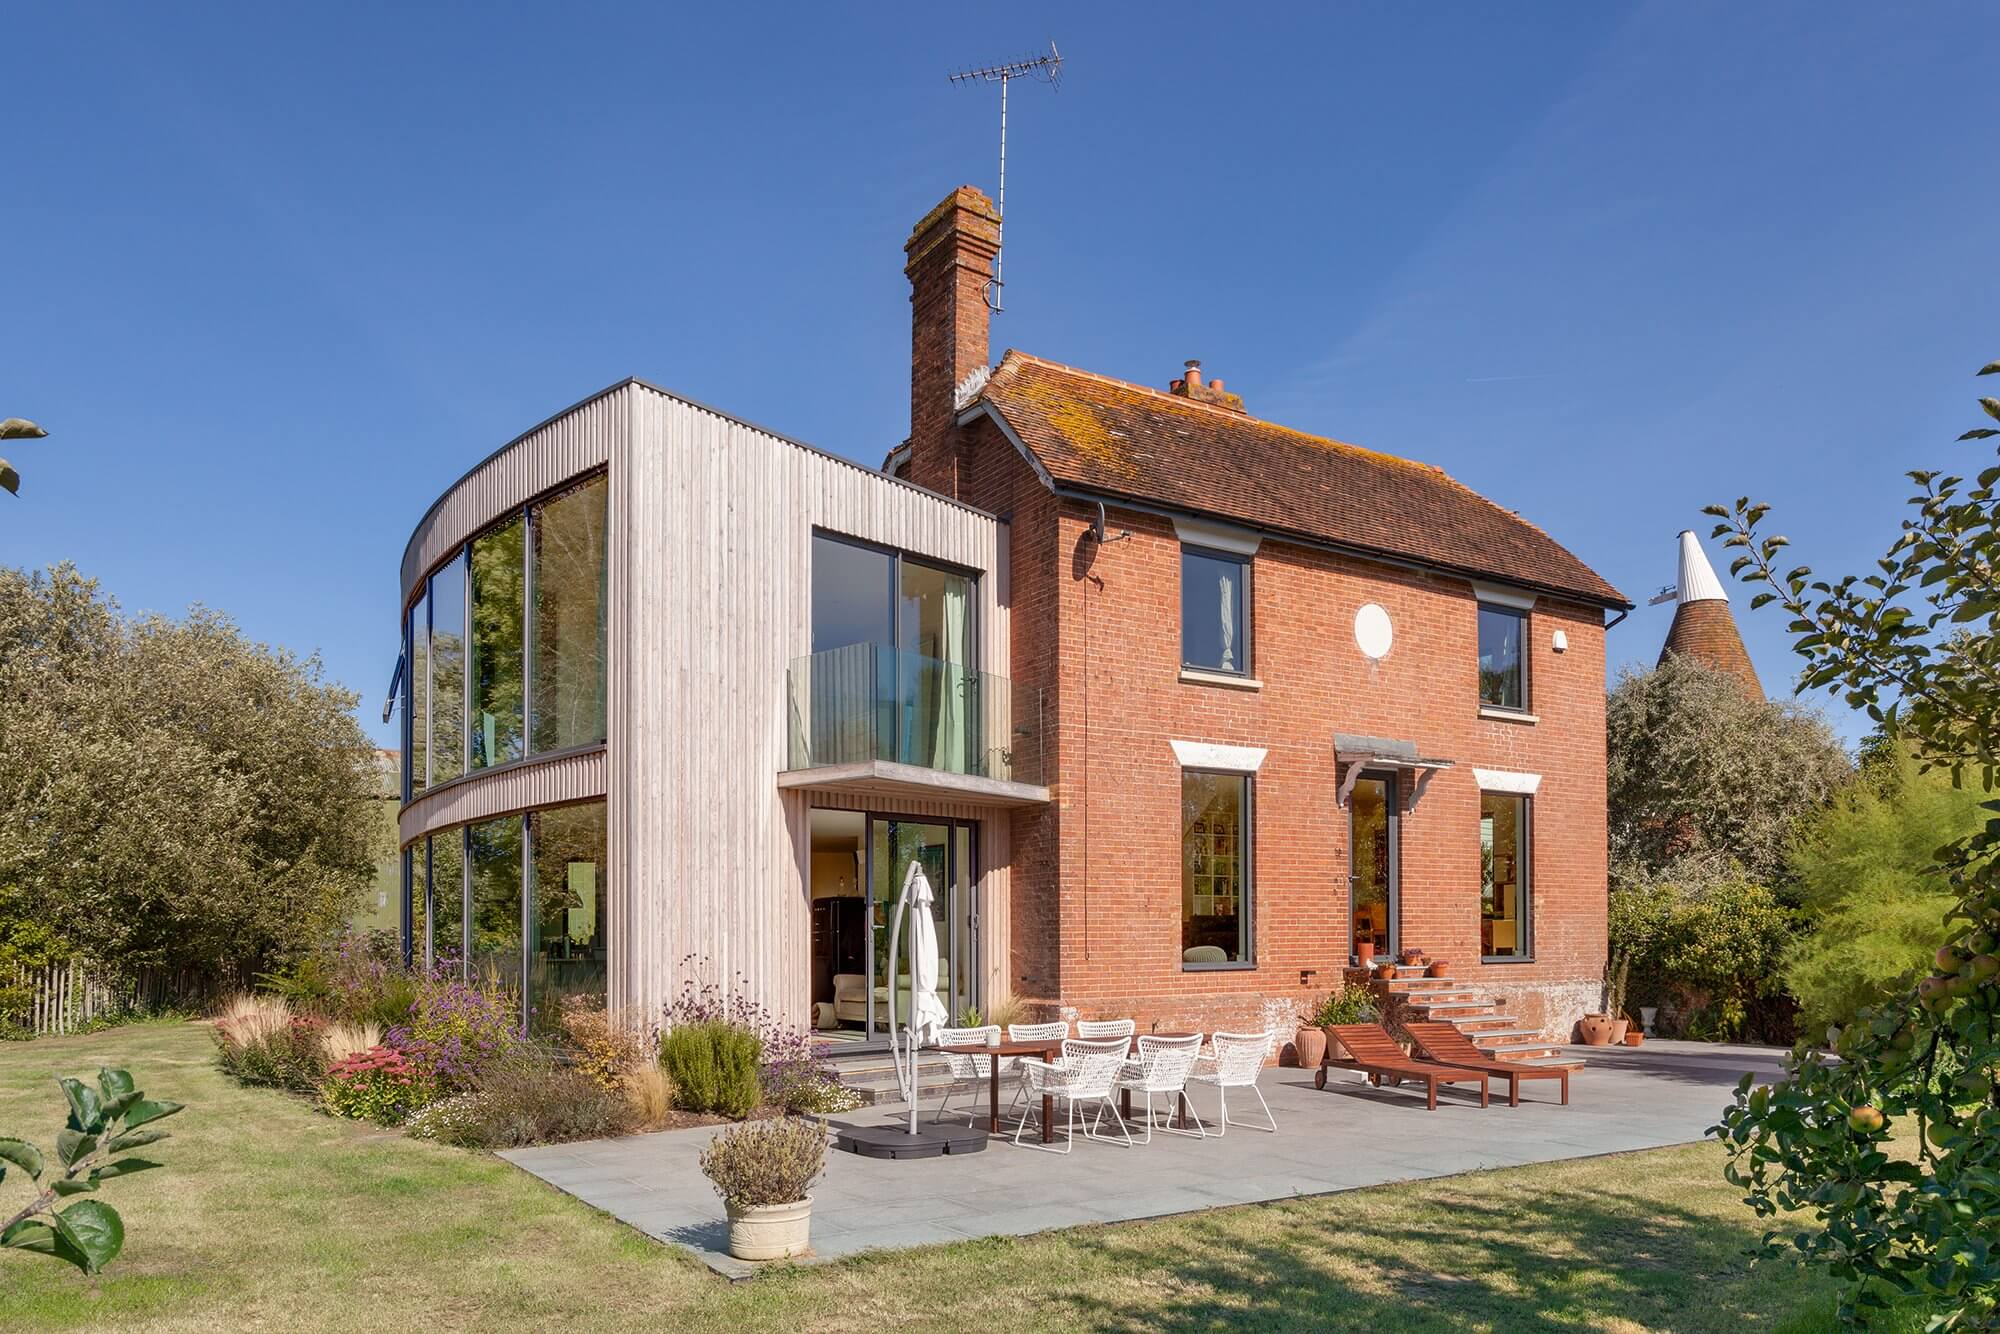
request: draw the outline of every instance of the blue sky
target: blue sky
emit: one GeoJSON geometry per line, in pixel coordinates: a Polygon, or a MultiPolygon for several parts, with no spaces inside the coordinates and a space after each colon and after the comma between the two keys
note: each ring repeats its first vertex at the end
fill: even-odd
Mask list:
{"type": "MultiPolygon", "coordinates": [[[[1253,17],[1205,7],[714,6],[13,6],[0,26],[9,53],[0,414],[37,417],[55,437],[8,448],[26,478],[19,502],[0,497],[0,562],[76,561],[134,609],[225,608],[256,638],[322,654],[373,730],[396,651],[396,567],[404,540],[433,497],[480,457],[553,411],[630,374],[871,463],[907,429],[908,304],[899,248],[913,221],[956,183],[993,184],[995,94],[949,85],[946,71],[1059,41],[1069,62],[1061,91],[1017,86],[1010,142],[1008,304],[993,341],[1158,386],[1196,356],[1264,417],[1435,463],[1549,530],[1643,605],[1611,636],[1613,663],[1653,659],[1673,609],[1642,604],[1673,575],[1674,537],[1712,499],[1763,496],[1802,557],[1825,571],[1861,568],[1895,536],[1906,469],[1962,461],[1978,367],[1999,354],[1990,7],[1669,4],[1330,6],[1253,17]]],[[[1766,686],[1781,692],[1794,673],[1778,617],[1737,610],[1766,686]]]]}

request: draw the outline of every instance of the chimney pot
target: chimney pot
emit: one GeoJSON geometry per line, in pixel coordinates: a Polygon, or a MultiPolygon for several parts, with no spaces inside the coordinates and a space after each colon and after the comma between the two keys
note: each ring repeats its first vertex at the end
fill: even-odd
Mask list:
{"type": "Polygon", "coordinates": [[[1200,388],[1203,384],[1200,361],[1196,359],[1191,359],[1184,362],[1186,372],[1184,379],[1187,386],[1193,388],[1200,388]]]}

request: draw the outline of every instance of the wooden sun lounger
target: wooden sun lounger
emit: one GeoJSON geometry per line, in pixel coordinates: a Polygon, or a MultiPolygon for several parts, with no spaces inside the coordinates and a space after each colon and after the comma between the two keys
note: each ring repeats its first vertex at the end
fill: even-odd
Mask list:
{"type": "Polygon", "coordinates": [[[1375,1024],[1335,1025],[1328,1030],[1333,1039],[1315,1077],[1316,1087],[1324,1089],[1329,1068],[1351,1069],[1367,1074],[1378,1088],[1385,1077],[1421,1080],[1426,1084],[1428,1110],[1436,1110],[1439,1084],[1478,1083],[1482,1108],[1489,1105],[1488,1074],[1415,1058],[1408,1055],[1385,1029],[1375,1024]],[[1337,1059],[1332,1055],[1335,1044],[1348,1053],[1347,1059],[1337,1059]]]}
{"type": "Polygon", "coordinates": [[[1481,1048],[1457,1026],[1444,1022],[1409,1022],[1403,1026],[1418,1046],[1432,1059],[1442,1064],[1464,1069],[1481,1071],[1491,1077],[1508,1079],[1509,1106],[1519,1106],[1520,1082],[1526,1079],[1559,1079],[1562,1105],[1567,1105],[1570,1067],[1566,1066],[1532,1066],[1501,1060],[1481,1048]]]}

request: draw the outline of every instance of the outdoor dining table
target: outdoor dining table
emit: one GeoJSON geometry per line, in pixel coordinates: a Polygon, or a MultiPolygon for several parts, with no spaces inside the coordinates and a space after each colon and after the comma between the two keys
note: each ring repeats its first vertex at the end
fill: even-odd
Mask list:
{"type": "MultiPolygon", "coordinates": [[[[989,1133],[1000,1134],[1000,1071],[1002,1057],[1034,1056],[1046,1060],[1061,1053],[1064,1039],[1048,1040],[1004,1041],[998,1044],[958,1044],[943,1046],[939,1049],[947,1053],[972,1055],[987,1054],[991,1057],[989,1133]]],[[[1045,1095],[1043,1099],[1041,1135],[1043,1143],[1052,1143],[1053,1097],[1045,1095]]]]}
{"type": "MultiPolygon", "coordinates": [[[[1060,1055],[1064,1039],[1048,1040],[1004,1041],[998,1044],[957,1044],[942,1046],[938,1050],[953,1054],[975,1055],[985,1054],[990,1057],[990,1104],[989,1133],[1000,1134],[1000,1070],[1002,1057],[1034,1056],[1047,1060],[1060,1055]]],[[[1052,1143],[1053,1097],[1045,1094],[1042,1098],[1041,1137],[1043,1143],[1052,1143]]],[[[1187,1096],[1182,1092],[1178,1098],[1179,1124],[1185,1127],[1188,1111],[1187,1096]]],[[[1122,1091],[1120,1114],[1129,1119],[1131,1112],[1130,1091],[1122,1091]]],[[[1191,1033],[1162,1033],[1151,1036],[1170,1037],[1199,1036],[1191,1033]]],[[[1138,1051],[1138,1035],[1130,1040],[1130,1051],[1138,1051]]]]}

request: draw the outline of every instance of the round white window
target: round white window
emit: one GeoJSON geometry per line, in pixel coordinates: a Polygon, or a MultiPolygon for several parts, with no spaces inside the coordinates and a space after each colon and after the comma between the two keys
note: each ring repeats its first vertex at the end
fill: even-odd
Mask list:
{"type": "Polygon", "coordinates": [[[1385,609],[1376,604],[1370,603],[1362,606],[1356,613],[1354,627],[1355,639],[1360,650],[1367,658],[1379,660],[1387,656],[1393,644],[1393,631],[1390,618],[1385,609]]]}

